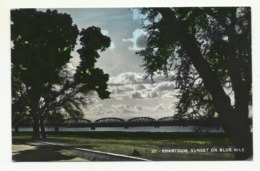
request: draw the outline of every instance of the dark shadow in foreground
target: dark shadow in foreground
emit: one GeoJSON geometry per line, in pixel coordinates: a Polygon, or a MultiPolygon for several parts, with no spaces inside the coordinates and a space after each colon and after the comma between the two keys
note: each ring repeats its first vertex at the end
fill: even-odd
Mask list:
{"type": "Polygon", "coordinates": [[[22,161],[36,161],[34,162],[41,161],[51,161],[70,160],[75,158],[78,156],[71,156],[63,154],[62,155],[62,150],[69,150],[69,148],[56,146],[42,145],[44,146],[34,146],[37,148],[18,152],[17,154],[14,154],[12,159],[17,162],[22,161]]]}

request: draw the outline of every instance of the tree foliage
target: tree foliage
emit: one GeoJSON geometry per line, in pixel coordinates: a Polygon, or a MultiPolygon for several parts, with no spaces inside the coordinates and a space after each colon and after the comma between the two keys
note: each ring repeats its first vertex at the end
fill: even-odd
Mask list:
{"type": "MultiPolygon", "coordinates": [[[[232,23],[235,27],[236,40],[236,45],[237,61],[240,77],[248,81],[251,89],[251,42],[250,9],[246,8],[196,8],[175,8],[170,10],[175,13],[177,20],[185,31],[196,38],[196,44],[210,67],[215,76],[219,81],[223,88],[232,95],[233,88],[230,75],[230,70],[227,62],[229,53],[229,32],[227,28],[230,22],[232,13],[236,13],[237,19],[236,23],[232,23]]],[[[163,19],[159,9],[143,9],[142,11],[151,23],[143,27],[148,30],[149,35],[146,49],[137,53],[144,57],[143,66],[147,74],[152,76],[156,72],[160,72],[167,76],[168,71],[174,70],[177,73],[172,78],[176,83],[176,88],[180,89],[178,108],[177,114],[187,114],[189,109],[191,114],[197,115],[203,111],[203,115],[214,112],[214,107],[211,94],[207,91],[202,79],[188,55],[187,51],[179,37],[181,36],[173,23],[163,19]]]]}
{"type": "Polygon", "coordinates": [[[95,91],[101,99],[109,98],[109,93],[107,89],[108,74],[104,74],[103,70],[95,67],[96,59],[99,57],[98,50],[103,51],[110,46],[110,38],[101,34],[101,29],[93,26],[79,32],[77,26],[74,25],[70,15],[59,13],[55,10],[54,11],[48,10],[45,12],[38,11],[34,9],[11,10],[11,39],[13,43],[11,63],[12,61],[12,88],[13,122],[18,122],[22,120],[17,116],[28,116],[33,121],[35,138],[39,138],[39,123],[41,126],[42,131],[44,131],[44,126],[43,124],[46,119],[52,121],[56,119],[60,120],[65,117],[78,118],[83,117],[82,109],[91,103],[91,96],[95,91]],[[81,60],[75,71],[71,71],[68,67],[71,57],[71,53],[74,49],[78,36],[81,47],[78,51],[81,60]]]}
{"type": "Polygon", "coordinates": [[[176,74],[172,78],[176,83],[176,88],[179,89],[177,109],[177,114],[181,116],[187,116],[191,118],[214,117],[217,113],[222,123],[222,127],[235,143],[238,146],[247,148],[247,157],[251,155],[252,137],[250,137],[250,127],[248,121],[248,106],[252,104],[251,91],[252,84],[251,67],[251,13],[250,8],[242,7],[235,7],[231,8],[147,8],[140,10],[146,17],[147,23],[144,27],[148,33],[147,46],[145,50],[138,52],[138,54],[144,57],[143,62],[143,66],[147,74],[151,76],[156,72],[166,75],[169,71],[174,70],[176,74]]]}

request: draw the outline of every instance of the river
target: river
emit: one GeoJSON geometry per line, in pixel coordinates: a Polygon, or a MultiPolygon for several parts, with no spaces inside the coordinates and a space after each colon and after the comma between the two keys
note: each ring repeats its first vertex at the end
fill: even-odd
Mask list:
{"type": "MultiPolygon", "coordinates": [[[[59,131],[62,132],[93,132],[97,131],[102,132],[106,131],[125,132],[194,132],[193,127],[174,126],[161,126],[158,128],[157,128],[150,126],[146,126],[144,127],[130,127],[126,129],[127,128],[119,127],[96,127],[95,130],[91,130],[91,128],[89,127],[78,128],[66,127],[59,127],[59,131]]],[[[32,127],[19,127],[19,132],[30,132],[33,130],[32,127]]],[[[45,130],[48,132],[52,132],[54,131],[54,127],[45,127],[45,130]]],[[[222,132],[222,129],[213,129],[209,132],[222,132]]],[[[12,131],[15,131],[14,127],[13,129],[12,127],[12,131]]]]}

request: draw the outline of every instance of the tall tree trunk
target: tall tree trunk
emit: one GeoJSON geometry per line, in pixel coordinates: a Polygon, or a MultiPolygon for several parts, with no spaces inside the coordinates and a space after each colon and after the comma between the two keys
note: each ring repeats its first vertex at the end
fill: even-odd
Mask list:
{"type": "Polygon", "coordinates": [[[32,88],[31,93],[31,112],[30,110],[33,120],[33,132],[32,139],[35,140],[39,140],[40,138],[40,132],[39,128],[40,124],[39,121],[40,123],[40,117],[38,111],[39,107],[38,104],[40,99],[40,95],[37,94],[40,92],[36,91],[32,88]]]}
{"type": "MultiPolygon", "coordinates": [[[[204,83],[206,88],[212,96],[216,110],[220,117],[222,126],[225,132],[231,139],[233,141],[236,148],[241,148],[245,150],[245,152],[239,152],[235,153],[236,159],[243,160],[252,157],[252,136],[250,130],[250,126],[248,116],[248,93],[249,89],[246,90],[245,91],[241,81],[236,81],[240,78],[236,77],[238,73],[236,63],[229,61],[229,63],[233,68],[230,69],[232,80],[232,86],[235,86],[235,100],[236,102],[235,109],[231,106],[231,102],[229,97],[226,94],[220,82],[215,74],[212,70],[207,62],[203,56],[197,44],[195,37],[187,32],[178,21],[174,13],[171,9],[167,8],[158,8],[157,11],[161,13],[162,16],[165,23],[168,24],[169,31],[178,33],[178,38],[185,49],[193,64],[196,69],[200,75],[204,83]]],[[[233,55],[230,59],[234,60],[233,55]]]]}
{"type": "Polygon", "coordinates": [[[235,148],[239,150],[235,153],[235,159],[238,160],[244,160],[249,158],[252,157],[253,153],[252,140],[252,135],[250,126],[250,122],[248,118],[242,117],[240,116],[243,116],[249,112],[244,113],[244,111],[236,109],[231,110],[233,111],[228,111],[232,114],[230,115],[226,115],[226,113],[218,113],[220,114],[222,127],[225,132],[234,144],[235,148]]]}
{"type": "Polygon", "coordinates": [[[234,108],[235,113],[233,122],[234,128],[234,139],[233,137],[236,146],[240,148],[244,148],[245,151],[241,153],[241,152],[236,153],[236,159],[240,160],[245,159],[252,157],[253,153],[253,140],[251,131],[250,122],[248,116],[249,111],[248,107],[248,103],[249,99],[248,92],[244,89],[246,88],[242,88],[241,90],[236,92],[236,101],[235,110],[234,108]]]}
{"type": "MultiPolygon", "coordinates": [[[[234,142],[236,147],[241,148],[245,151],[243,152],[239,152],[235,153],[237,161],[238,160],[248,159],[246,158],[252,157],[253,153],[252,141],[252,137],[249,119],[248,116],[249,112],[248,108],[249,104],[249,94],[251,87],[252,80],[251,79],[251,74],[248,75],[244,73],[244,80],[242,74],[242,66],[237,59],[238,57],[237,51],[238,43],[236,37],[236,33],[235,26],[237,22],[236,13],[235,7],[231,12],[231,22],[229,26],[226,26],[227,33],[229,38],[228,42],[227,59],[228,71],[231,79],[232,87],[234,91],[235,105],[233,117],[233,121],[230,123],[233,128],[232,132],[233,132],[231,136],[234,142]]],[[[248,57],[251,58],[251,56],[248,57]]]]}
{"type": "Polygon", "coordinates": [[[35,140],[39,140],[40,138],[39,122],[39,117],[37,109],[38,108],[38,104],[37,103],[37,107],[36,109],[35,104],[33,107],[31,111],[31,112],[33,116],[33,134],[32,139],[35,140]]]}
{"type": "Polygon", "coordinates": [[[40,134],[42,139],[46,139],[47,138],[45,129],[44,124],[44,119],[40,119],[40,126],[41,130],[40,134]]]}
{"type": "Polygon", "coordinates": [[[242,150],[242,152],[239,152],[235,153],[236,159],[238,160],[242,160],[247,159],[253,156],[253,142],[251,130],[248,119],[237,119],[234,123],[233,121],[234,129],[234,133],[233,140],[234,138],[235,147],[243,149],[242,150]]]}

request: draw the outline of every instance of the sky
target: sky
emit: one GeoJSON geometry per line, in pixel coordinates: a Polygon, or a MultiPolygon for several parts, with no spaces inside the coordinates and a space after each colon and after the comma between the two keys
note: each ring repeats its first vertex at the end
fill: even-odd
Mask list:
{"type": "MultiPolygon", "coordinates": [[[[132,10],[129,8],[88,8],[86,9],[58,9],[59,12],[66,13],[70,14],[73,19],[74,23],[78,26],[79,30],[93,26],[100,27],[103,34],[109,36],[112,42],[110,48],[103,53],[101,53],[101,57],[98,61],[97,66],[103,69],[107,73],[112,76],[118,75],[123,72],[127,72],[132,71],[140,72],[143,70],[140,66],[142,63],[142,58],[135,54],[136,50],[140,50],[145,47],[145,32],[142,28],[138,10],[132,10]]],[[[76,57],[72,60],[73,66],[77,65],[79,60],[77,52],[74,52],[72,55],[76,57]]],[[[76,46],[76,50],[81,47],[76,46]]]]}
{"type": "MultiPolygon", "coordinates": [[[[142,16],[137,9],[121,8],[88,8],[86,9],[56,9],[60,12],[70,14],[74,23],[78,26],[79,30],[92,26],[100,27],[103,34],[109,36],[111,39],[111,46],[106,51],[101,53],[96,66],[104,70],[104,72],[110,74],[109,82],[109,86],[108,90],[111,92],[110,99],[102,100],[94,95],[93,98],[94,103],[88,106],[84,111],[85,118],[93,121],[97,119],[108,117],[118,117],[126,120],[135,117],[151,117],[156,119],[168,116],[173,116],[175,107],[177,100],[174,96],[177,92],[174,88],[174,83],[169,81],[165,77],[157,75],[154,76],[155,83],[152,84],[151,79],[145,79],[145,75],[142,66],[142,57],[136,55],[136,51],[142,50],[146,45],[146,32],[142,28],[142,16]]],[[[69,66],[70,70],[75,70],[75,67],[78,65],[79,59],[77,52],[72,52],[73,58],[69,66]]],[[[78,44],[75,49],[76,50],[81,47],[78,44]]]]}

